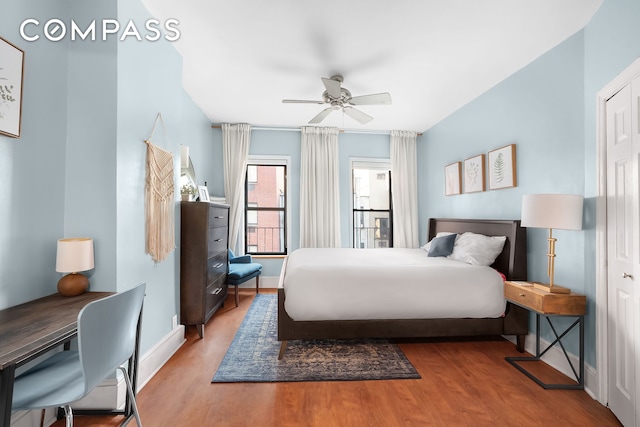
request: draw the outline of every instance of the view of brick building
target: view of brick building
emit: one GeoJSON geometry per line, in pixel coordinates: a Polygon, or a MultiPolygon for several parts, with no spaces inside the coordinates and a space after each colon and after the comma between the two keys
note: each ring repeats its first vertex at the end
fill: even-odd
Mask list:
{"type": "Polygon", "coordinates": [[[247,188],[246,243],[247,253],[285,253],[285,230],[284,226],[285,210],[285,167],[280,165],[249,165],[247,171],[247,188]]]}

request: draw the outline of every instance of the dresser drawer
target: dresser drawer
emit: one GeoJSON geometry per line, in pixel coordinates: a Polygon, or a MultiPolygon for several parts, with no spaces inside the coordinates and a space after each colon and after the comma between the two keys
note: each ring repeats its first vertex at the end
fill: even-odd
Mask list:
{"type": "Polygon", "coordinates": [[[208,257],[211,257],[227,249],[228,230],[225,226],[221,228],[212,228],[208,229],[208,238],[209,242],[208,247],[208,257]]]}
{"type": "Polygon", "coordinates": [[[209,213],[209,228],[227,227],[228,221],[228,214],[229,210],[225,208],[211,206],[209,213]]]}
{"type": "Polygon", "coordinates": [[[220,278],[222,279],[216,281],[208,286],[205,291],[205,318],[208,320],[213,313],[213,312],[222,302],[226,296],[227,292],[227,287],[225,283],[225,277],[220,278]]]}
{"type": "Polygon", "coordinates": [[[207,259],[207,286],[213,282],[223,276],[226,280],[227,268],[227,254],[225,250],[212,257],[207,259]]]}

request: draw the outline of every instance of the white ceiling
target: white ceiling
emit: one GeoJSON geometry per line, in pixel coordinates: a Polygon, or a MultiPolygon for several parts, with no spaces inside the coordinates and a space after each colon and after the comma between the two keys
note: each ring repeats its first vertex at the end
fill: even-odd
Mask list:
{"type": "Polygon", "coordinates": [[[327,0],[314,2],[299,0],[232,0],[222,1],[200,0],[142,0],[157,19],[178,18],[182,38],[174,44],[183,57],[183,83],[186,90],[213,123],[243,122],[258,126],[302,126],[323,109],[324,105],[282,104],[282,98],[320,100],[324,87],[320,78],[340,74],[344,77],[343,85],[355,96],[388,91],[393,99],[392,105],[357,107],[375,118],[368,125],[362,125],[340,112],[334,112],[321,124],[346,129],[386,130],[394,129],[424,131],[583,28],[601,4],[602,0],[367,0],[327,0]]]}

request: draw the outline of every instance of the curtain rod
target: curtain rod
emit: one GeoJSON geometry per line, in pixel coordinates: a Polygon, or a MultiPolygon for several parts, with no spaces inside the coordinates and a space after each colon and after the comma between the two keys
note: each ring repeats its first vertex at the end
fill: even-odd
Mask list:
{"type": "MultiPolygon", "coordinates": [[[[389,135],[391,131],[370,130],[344,129],[340,129],[338,133],[351,133],[372,134],[376,134],[389,135]]],[[[295,131],[300,132],[302,128],[294,127],[278,127],[252,126],[251,129],[254,130],[260,130],[283,131],[295,131]]],[[[221,125],[212,124],[211,128],[217,129],[221,129],[221,125]]],[[[422,135],[421,131],[420,133],[417,133],[418,137],[422,135]]]]}

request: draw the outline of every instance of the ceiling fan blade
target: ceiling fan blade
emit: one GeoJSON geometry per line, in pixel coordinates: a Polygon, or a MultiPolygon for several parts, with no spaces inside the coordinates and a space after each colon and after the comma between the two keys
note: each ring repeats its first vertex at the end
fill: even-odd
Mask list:
{"type": "Polygon", "coordinates": [[[361,111],[354,108],[348,106],[343,108],[344,113],[346,114],[361,124],[365,124],[373,120],[373,117],[372,117],[365,113],[361,111]]]}
{"type": "Polygon", "coordinates": [[[340,98],[341,96],[341,82],[339,81],[327,78],[321,78],[324,85],[329,95],[334,98],[340,98]]]}
{"type": "Polygon", "coordinates": [[[385,92],[385,93],[372,94],[353,97],[348,102],[355,105],[390,105],[392,102],[391,97],[389,93],[385,92]]]}
{"type": "Polygon", "coordinates": [[[326,103],[324,101],[310,100],[297,100],[287,99],[283,99],[282,102],[285,103],[293,103],[312,104],[322,104],[326,103]]]}
{"type": "Polygon", "coordinates": [[[333,109],[329,107],[323,110],[308,122],[310,124],[315,124],[319,123],[325,119],[331,112],[333,109]]]}

